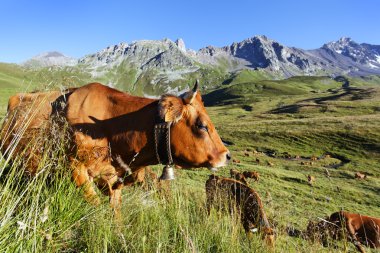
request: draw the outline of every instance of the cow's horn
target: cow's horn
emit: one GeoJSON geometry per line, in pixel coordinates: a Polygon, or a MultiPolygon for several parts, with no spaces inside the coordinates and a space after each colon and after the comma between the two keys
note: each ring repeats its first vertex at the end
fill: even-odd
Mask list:
{"type": "Polygon", "coordinates": [[[186,104],[191,104],[194,99],[196,96],[198,89],[199,84],[199,80],[197,79],[194,86],[192,90],[191,90],[186,93],[185,94],[183,98],[186,104]]]}
{"type": "Polygon", "coordinates": [[[197,92],[199,84],[199,80],[197,79],[194,86],[192,90],[194,93],[197,92]]]}

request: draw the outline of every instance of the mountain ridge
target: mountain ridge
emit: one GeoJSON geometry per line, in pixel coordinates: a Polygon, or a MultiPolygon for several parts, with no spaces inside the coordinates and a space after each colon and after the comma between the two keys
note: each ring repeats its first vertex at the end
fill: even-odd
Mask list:
{"type": "Polygon", "coordinates": [[[55,65],[60,66],[71,66],[76,65],[90,69],[103,68],[108,69],[120,64],[125,60],[129,61],[129,64],[142,71],[146,70],[171,71],[186,70],[185,72],[197,71],[201,65],[220,67],[224,62],[224,67],[227,72],[232,72],[244,69],[263,69],[287,77],[297,75],[342,74],[355,76],[362,75],[380,74],[380,46],[363,43],[359,44],[347,37],[343,37],[336,41],[329,42],[316,49],[308,50],[286,46],[263,35],[257,35],[239,42],[234,42],[227,46],[221,47],[207,46],[198,50],[187,49],[183,40],[179,38],[174,42],[169,39],[157,40],[141,40],[128,43],[123,42],[110,46],[92,54],[86,55],[78,59],[73,63],[74,59],[63,55],[57,52],[47,53],[47,56],[40,55],[27,61],[22,65],[30,67],[36,62],[43,61],[36,67],[43,67],[55,65]],[[58,54],[56,61],[51,54],[58,54]]]}

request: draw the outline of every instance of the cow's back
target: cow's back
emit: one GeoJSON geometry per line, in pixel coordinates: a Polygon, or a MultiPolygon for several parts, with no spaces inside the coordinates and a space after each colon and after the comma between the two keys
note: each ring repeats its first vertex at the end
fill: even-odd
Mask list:
{"type": "Polygon", "coordinates": [[[26,166],[29,173],[34,174],[35,173],[39,162],[38,155],[42,142],[37,141],[48,129],[50,116],[52,112],[52,102],[62,95],[62,91],[50,91],[46,92],[19,93],[9,98],[7,113],[0,132],[0,144],[2,154],[14,158],[23,153],[23,161],[26,161],[26,166]]]}
{"type": "Polygon", "coordinates": [[[90,84],[80,87],[72,93],[68,99],[66,114],[67,119],[70,125],[93,123],[97,120],[105,120],[139,110],[149,104],[150,104],[156,100],[146,98],[133,96],[128,94],[103,85],[99,83],[90,83],[90,84]]]}

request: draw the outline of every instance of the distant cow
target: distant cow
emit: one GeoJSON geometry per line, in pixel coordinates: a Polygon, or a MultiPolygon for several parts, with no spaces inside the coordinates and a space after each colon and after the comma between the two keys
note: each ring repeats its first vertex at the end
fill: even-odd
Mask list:
{"type": "Polygon", "coordinates": [[[243,183],[234,179],[219,177],[211,174],[209,178],[206,182],[207,208],[209,213],[212,206],[223,209],[223,203],[226,203],[230,211],[236,209],[241,216],[242,225],[247,233],[254,233],[258,231],[262,233],[267,244],[273,246],[274,244],[274,232],[268,221],[266,214],[265,214],[262,202],[257,192],[243,183]]]}
{"type": "Polygon", "coordinates": [[[260,176],[259,172],[253,171],[244,171],[243,174],[245,178],[250,178],[257,182],[259,181],[260,176]]]}
{"type": "Polygon", "coordinates": [[[355,174],[355,178],[360,180],[361,179],[366,179],[367,177],[367,175],[363,173],[359,172],[356,172],[355,174]]]}
{"type": "Polygon", "coordinates": [[[314,183],[316,179],[314,176],[310,175],[307,176],[308,183],[311,187],[314,183]]]}
{"type": "Polygon", "coordinates": [[[312,161],[317,161],[319,159],[315,156],[313,156],[309,159],[312,161]]]}
{"type": "Polygon", "coordinates": [[[328,237],[336,240],[345,238],[353,242],[357,249],[361,252],[365,252],[363,245],[373,248],[380,248],[380,219],[378,218],[340,211],[332,214],[324,220],[317,223],[310,222],[307,231],[307,236],[316,238],[324,243],[328,237]]]}
{"type": "Polygon", "coordinates": [[[248,185],[248,184],[244,175],[237,170],[233,169],[230,169],[230,174],[231,178],[235,179],[247,185],[248,185]]]}

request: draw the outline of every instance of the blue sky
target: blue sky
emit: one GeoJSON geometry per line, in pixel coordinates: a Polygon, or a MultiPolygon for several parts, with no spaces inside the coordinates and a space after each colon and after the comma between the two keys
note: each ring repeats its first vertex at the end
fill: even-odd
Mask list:
{"type": "Polygon", "coordinates": [[[143,39],[183,38],[187,48],[198,49],[208,45],[223,46],[257,35],[265,35],[286,45],[309,49],[317,48],[327,42],[347,36],[360,43],[380,44],[380,1],[376,0],[257,0],[243,1],[197,1],[165,1],[77,0],[0,0],[0,62],[21,62],[39,53],[54,50],[73,57],[79,57],[101,50],[109,45],[143,39]]]}

